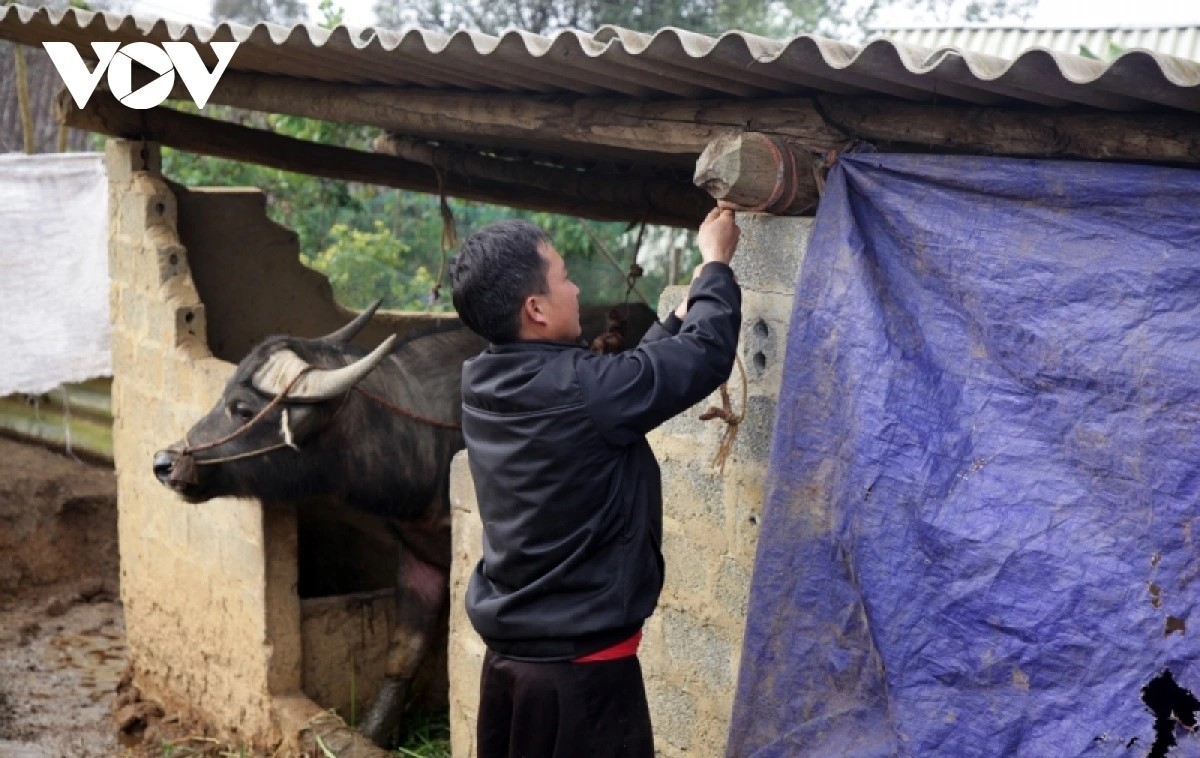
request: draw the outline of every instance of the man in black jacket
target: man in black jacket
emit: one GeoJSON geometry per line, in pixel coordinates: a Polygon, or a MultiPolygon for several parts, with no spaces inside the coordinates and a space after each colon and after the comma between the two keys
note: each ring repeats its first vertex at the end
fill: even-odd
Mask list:
{"type": "Polygon", "coordinates": [[[468,238],[450,266],[454,305],[464,323],[492,344],[463,365],[463,430],[484,530],[483,556],[469,581],[466,613],[488,647],[483,667],[477,733],[479,758],[653,757],[651,724],[637,651],[643,621],[653,613],[663,584],[661,479],[646,433],[705,398],[730,376],[740,324],[741,293],[729,267],[740,234],[731,210],[715,208],[701,225],[697,240],[704,262],[695,273],[687,300],[662,324],[655,324],[636,348],[613,356],[594,355],[580,344],[578,294],[561,257],[541,229],[527,222],[505,221],[485,228],[468,238]]]}

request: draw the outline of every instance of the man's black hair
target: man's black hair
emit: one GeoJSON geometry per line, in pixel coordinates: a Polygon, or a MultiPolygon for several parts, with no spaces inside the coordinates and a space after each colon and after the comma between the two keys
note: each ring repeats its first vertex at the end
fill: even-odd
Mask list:
{"type": "Polygon", "coordinates": [[[460,318],[470,329],[493,343],[511,342],[518,338],[520,323],[519,315],[522,304],[529,295],[548,293],[547,271],[548,263],[538,252],[539,246],[551,243],[544,231],[530,222],[518,220],[505,220],[488,225],[468,237],[450,263],[450,278],[453,304],[460,318]]]}

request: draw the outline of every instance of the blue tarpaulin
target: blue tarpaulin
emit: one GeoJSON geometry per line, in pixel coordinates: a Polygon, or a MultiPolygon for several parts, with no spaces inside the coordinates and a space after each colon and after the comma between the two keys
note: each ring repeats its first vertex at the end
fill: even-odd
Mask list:
{"type": "Polygon", "coordinates": [[[1196,755],[1199,740],[1179,724],[1159,735],[1142,691],[1156,678],[1184,722],[1188,719],[1187,689],[1200,694],[1200,524],[1200,171],[1156,167],[964,157],[859,154],[844,156],[831,171],[797,286],[728,752],[729,756],[1029,756],[1145,756],[1177,739],[1170,756],[1196,755]]]}

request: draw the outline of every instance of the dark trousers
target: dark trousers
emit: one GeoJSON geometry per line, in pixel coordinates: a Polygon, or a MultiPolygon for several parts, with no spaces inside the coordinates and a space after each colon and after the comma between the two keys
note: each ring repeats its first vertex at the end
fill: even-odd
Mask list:
{"type": "Polygon", "coordinates": [[[548,663],[523,662],[504,658],[488,650],[483,663],[477,731],[478,758],[652,758],[654,754],[651,724],[640,665],[636,656],[611,661],[591,663],[552,662],[548,663]]]}

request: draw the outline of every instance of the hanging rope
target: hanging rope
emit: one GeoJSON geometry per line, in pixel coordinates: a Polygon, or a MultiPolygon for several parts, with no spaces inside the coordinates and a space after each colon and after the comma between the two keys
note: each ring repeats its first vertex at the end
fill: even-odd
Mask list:
{"type": "Polygon", "coordinates": [[[617,353],[624,349],[631,295],[635,293],[648,306],[649,301],[637,286],[638,279],[644,275],[644,270],[637,262],[646,229],[646,222],[644,218],[635,244],[631,262],[627,271],[622,266],[608,251],[603,244],[588,227],[584,227],[596,246],[610,263],[624,276],[626,287],[623,303],[623,313],[615,307],[608,314],[605,331],[596,337],[592,342],[590,348],[592,352],[603,355],[617,353]]]}
{"type": "Polygon", "coordinates": [[[730,403],[728,388],[728,382],[720,386],[720,393],[722,404],[720,408],[711,406],[698,417],[702,421],[706,421],[716,418],[722,419],[727,425],[722,436],[713,464],[716,469],[723,475],[725,463],[732,450],[741,424],[745,417],[748,401],[748,392],[746,374],[740,356],[735,355],[735,362],[740,374],[742,392],[741,411],[735,414],[730,403]]]}
{"type": "Polygon", "coordinates": [[[626,279],[627,287],[624,297],[625,318],[628,319],[630,296],[637,284],[637,280],[644,275],[644,269],[637,263],[647,226],[646,218],[643,217],[638,234],[626,279]]]}
{"type": "Polygon", "coordinates": [[[430,307],[439,300],[441,288],[443,284],[447,265],[447,252],[458,245],[454,215],[449,205],[444,189],[444,179],[441,171],[438,167],[436,161],[432,161],[431,165],[434,171],[438,186],[439,208],[442,221],[441,246],[438,274],[430,292],[430,307]]]}
{"type": "MultiPolygon", "coordinates": [[[[727,423],[712,464],[723,476],[724,467],[736,441],[740,425],[744,419],[748,402],[748,389],[745,368],[739,355],[734,356],[741,380],[742,395],[740,412],[734,412],[730,400],[727,382],[720,386],[721,407],[708,407],[699,417],[702,422],[718,418],[727,423]]],[[[637,280],[645,273],[636,262],[647,224],[643,221],[638,236],[633,259],[627,272],[621,266],[589,229],[587,230],[594,243],[612,265],[625,275],[627,287],[625,297],[626,317],[631,294],[636,293],[649,306],[649,301],[637,287],[637,280]]],[[[607,330],[592,341],[591,351],[601,354],[610,354],[619,352],[624,348],[625,322],[615,307],[608,315],[607,330]]]]}
{"type": "MultiPolygon", "coordinates": [[[[649,307],[651,301],[641,290],[636,284],[636,276],[632,282],[628,277],[630,271],[625,268],[607,249],[604,245],[595,235],[590,228],[585,226],[584,228],[595,246],[602,254],[605,258],[626,280],[629,286],[629,291],[627,294],[627,300],[630,293],[636,294],[641,301],[649,307]]],[[[634,260],[636,261],[637,250],[635,250],[634,260]]],[[[641,238],[639,234],[639,246],[641,238]]],[[[637,271],[641,271],[640,266],[637,271]]]]}
{"type": "Polygon", "coordinates": [[[812,166],[812,172],[815,184],[820,198],[824,198],[826,176],[837,160],[840,154],[838,150],[830,148],[822,158],[814,158],[812,166]]]}

